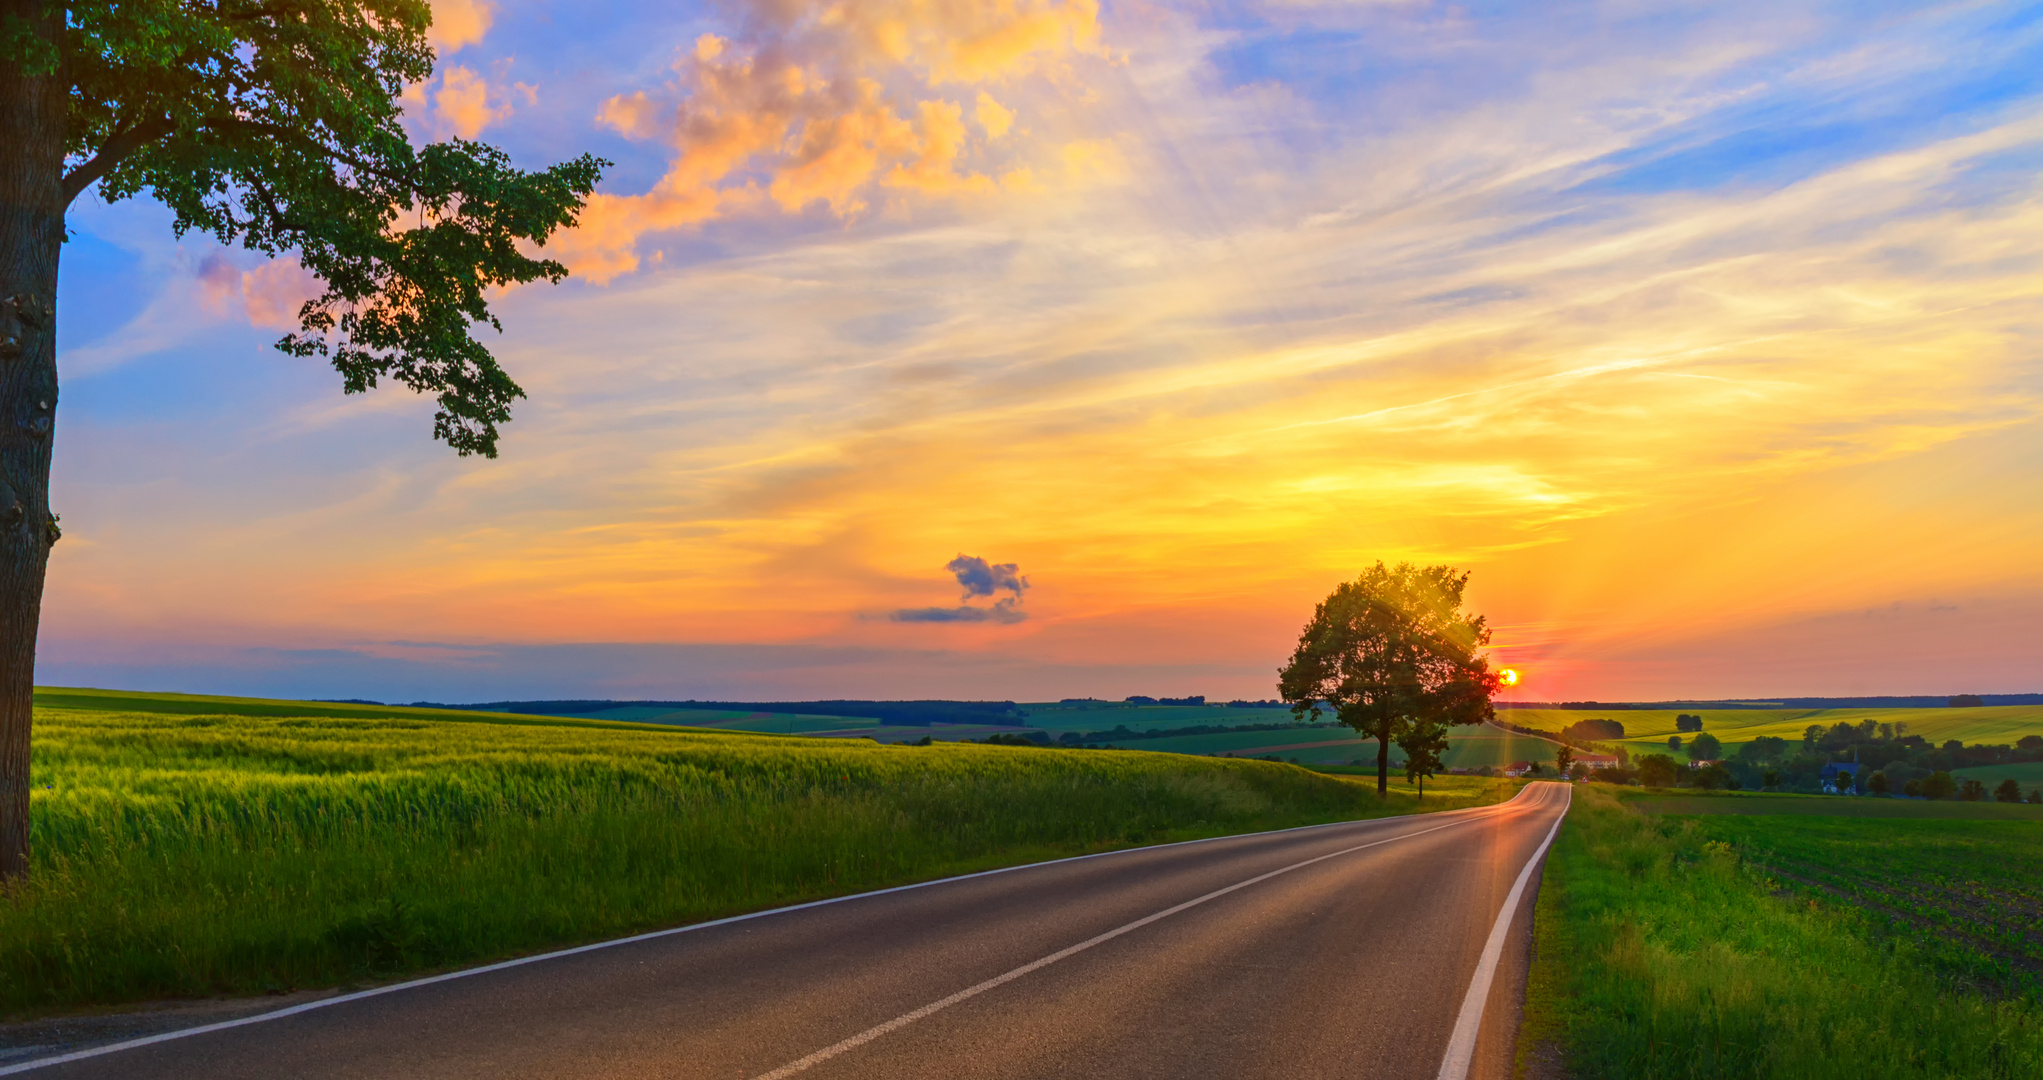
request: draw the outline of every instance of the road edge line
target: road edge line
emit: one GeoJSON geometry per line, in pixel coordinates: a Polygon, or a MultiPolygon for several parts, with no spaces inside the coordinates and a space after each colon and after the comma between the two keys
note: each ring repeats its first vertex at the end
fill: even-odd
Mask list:
{"type": "Polygon", "coordinates": [[[1486,943],[1462,1006],[1436,1080],[1465,1080],[1470,1070],[1481,1021],[1509,928],[1533,870],[1541,863],[1572,803],[1572,786],[1563,784],[1567,799],[1548,834],[1520,872],[1501,908],[1486,943]]]}
{"type": "MultiPolygon", "coordinates": [[[[276,1020],[327,1007],[560,958],[839,903],[1053,865],[1225,840],[1274,835],[1340,826],[1420,818],[1421,814],[1358,819],[1238,834],[1232,834],[1107,851],[998,868],[779,907],[582,945],[440,974],[336,996],[245,1017],[161,1033],[0,1067],[2,1077],[174,1040],[276,1020]]],[[[1509,800],[1484,806],[1437,812],[1440,816],[1486,812],[1510,806],[1524,796],[1525,787],[1509,800]]]]}

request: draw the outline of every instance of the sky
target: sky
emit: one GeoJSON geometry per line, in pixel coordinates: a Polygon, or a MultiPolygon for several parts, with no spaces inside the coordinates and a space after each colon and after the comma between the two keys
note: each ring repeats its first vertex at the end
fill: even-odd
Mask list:
{"type": "Polygon", "coordinates": [[[477,332],[527,392],[494,460],[458,457],[430,438],[432,403],[395,388],[347,397],[333,371],[272,349],[308,286],[298,266],[171,232],[168,212],[145,199],[74,204],[59,291],[60,400],[54,502],[65,528],[51,565],[37,672],[42,684],[405,701],[569,697],[666,698],[1270,696],[1316,599],[1378,560],[1459,566],[1526,701],[2043,691],[2043,3],[1383,2],[1150,3],[1083,0],[762,0],[754,3],[436,2],[437,74],[405,95],[414,139],[483,138],[534,169],[589,151],[614,162],[575,230],[547,246],[574,276],[497,296],[504,332],[477,332]]]}

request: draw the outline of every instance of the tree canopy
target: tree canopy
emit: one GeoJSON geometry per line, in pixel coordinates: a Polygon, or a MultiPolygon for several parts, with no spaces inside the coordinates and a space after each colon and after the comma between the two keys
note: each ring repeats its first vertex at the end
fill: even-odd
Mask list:
{"type": "Polygon", "coordinates": [[[435,58],[424,36],[432,18],[425,0],[145,0],[139,3],[97,1],[62,3],[63,30],[41,36],[10,15],[7,41],[18,58],[69,82],[62,189],[66,203],[95,183],[108,201],[148,193],[173,209],[179,235],[193,229],[272,257],[292,252],[325,288],[300,311],[301,328],[278,343],[289,354],[327,357],[351,394],[388,379],[438,398],[433,434],[462,454],[496,455],[499,429],[522,390],[469,333],[472,323],[502,329],[487,303],[490,288],[565,277],[566,267],[524,250],[570,225],[607,163],[588,155],[536,172],[520,171],[495,147],[461,139],[415,147],[401,125],[400,93],[431,74],[435,58]]]}
{"type": "Polygon", "coordinates": [[[1502,685],[1480,650],[1490,641],[1490,631],[1483,616],[1461,611],[1468,575],[1447,566],[1384,565],[1380,562],[1351,582],[1342,583],[1320,604],[1302,632],[1292,658],[1279,672],[1280,694],[1298,716],[1316,719],[1329,709],[1340,722],[1377,741],[1379,794],[1387,791],[1390,743],[1417,725],[1477,724],[1494,718],[1491,700],[1502,685]]]}
{"type": "Polygon", "coordinates": [[[386,379],[437,398],[433,433],[460,454],[497,455],[500,428],[523,391],[469,332],[476,323],[502,330],[488,303],[493,290],[538,280],[559,281],[568,270],[535,250],[558,230],[571,226],[607,163],[587,155],[534,172],[515,168],[502,150],[466,139],[415,146],[404,128],[400,95],[434,70],[426,0],[0,0],[0,412],[11,419],[0,427],[0,885],[27,872],[29,835],[29,760],[35,649],[49,550],[61,535],[48,492],[59,384],[55,340],[58,271],[70,203],[90,189],[111,201],[148,194],[172,209],[177,234],[196,231],[265,256],[294,258],[321,283],[278,347],[295,356],[325,358],[348,393],[364,392],[386,379]]]}

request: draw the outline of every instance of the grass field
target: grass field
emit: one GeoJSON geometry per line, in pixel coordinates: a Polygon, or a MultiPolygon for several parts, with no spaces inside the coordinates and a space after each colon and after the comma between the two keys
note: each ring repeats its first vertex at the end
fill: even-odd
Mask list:
{"type": "Polygon", "coordinates": [[[1677,795],[1638,794],[1624,789],[1619,796],[1627,805],[1647,813],[1659,815],[1766,815],[1807,817],[2011,820],[2043,823],[2043,806],[1985,801],[1892,799],[1852,796],[1727,792],[1677,795]]]}
{"type": "Polygon", "coordinates": [[[0,1015],[162,998],[334,985],[471,962],[769,906],[1001,865],[1151,842],[1484,803],[1508,796],[1516,784],[1468,779],[1432,785],[1424,804],[1400,792],[1380,802],[1368,786],[1277,764],[1134,752],[1074,751],[945,744],[919,749],[854,740],[737,734],[616,722],[297,702],[48,690],[37,694],[32,882],[0,900],[0,1015]]]}
{"type": "Polygon", "coordinates": [[[2043,734],[2043,706],[1996,706],[1975,708],[1779,710],[1759,709],[1593,710],[1499,709],[1498,719],[1539,730],[1558,731],[1578,721],[1592,717],[1616,720],[1624,724],[1627,744],[1634,752],[1666,752],[1666,738],[1678,733],[1674,718],[1682,712],[1703,716],[1703,730],[1712,733],[1730,750],[1760,736],[1775,736],[1799,743],[1805,729],[1813,723],[1829,727],[1840,722],[1856,723],[1867,718],[1886,723],[1906,723],[1910,734],[1920,735],[1935,745],[1954,738],[1966,743],[2011,744],[2026,734],[2043,734]]]}
{"type": "Polygon", "coordinates": [[[1555,1049],[1570,1075],[1651,1078],[1772,1078],[1957,1077],[2008,1080],[2043,1075],[2043,1004],[2014,965],[1946,932],[1972,918],[2001,953],[2033,947],[2043,823],[1751,815],[1649,816],[1628,809],[1599,785],[1583,786],[1549,857],[1535,918],[1535,955],[1520,1051],[1537,1060],[1555,1049]]]}

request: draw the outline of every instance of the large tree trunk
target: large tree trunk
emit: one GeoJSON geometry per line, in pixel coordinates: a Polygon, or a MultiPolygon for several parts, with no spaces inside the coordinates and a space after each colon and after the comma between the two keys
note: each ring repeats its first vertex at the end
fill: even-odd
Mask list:
{"type": "Polygon", "coordinates": [[[1391,744],[1391,737],[1387,729],[1378,732],[1379,750],[1377,766],[1378,770],[1378,793],[1380,798],[1387,797],[1387,786],[1389,763],[1389,748],[1391,744]]]}
{"type": "MultiPolygon", "coordinates": [[[[48,500],[57,388],[54,309],[65,200],[61,189],[67,92],[59,71],[42,72],[0,56],[0,887],[17,880],[28,871],[32,697],[38,621],[49,551],[58,533],[48,500]]],[[[0,0],[0,14],[39,28],[44,41],[56,44],[58,28],[45,17],[43,0],[0,0]]]]}

